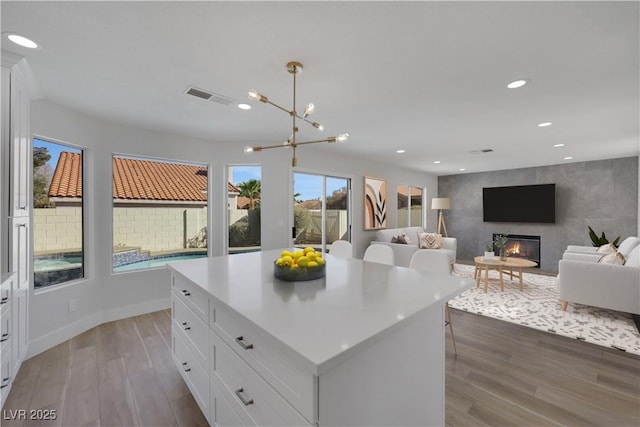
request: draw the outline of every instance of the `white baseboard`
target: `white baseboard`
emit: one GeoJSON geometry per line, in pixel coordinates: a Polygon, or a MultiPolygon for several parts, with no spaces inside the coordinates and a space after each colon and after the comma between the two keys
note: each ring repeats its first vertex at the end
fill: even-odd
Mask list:
{"type": "Polygon", "coordinates": [[[100,324],[122,319],[130,317],[153,312],[170,308],[171,306],[171,297],[167,298],[163,298],[133,305],[111,309],[102,312],[102,320],[100,324]]]}
{"type": "Polygon", "coordinates": [[[170,298],[164,298],[142,303],[113,309],[92,314],[71,324],[67,325],[52,332],[29,342],[27,354],[25,359],[32,357],[101,324],[125,318],[139,315],[170,308],[170,298]]]}
{"type": "Polygon", "coordinates": [[[95,313],[84,318],[53,331],[50,333],[29,342],[28,349],[25,359],[30,358],[59,344],[96,326],[100,323],[100,313],[95,313]]]}

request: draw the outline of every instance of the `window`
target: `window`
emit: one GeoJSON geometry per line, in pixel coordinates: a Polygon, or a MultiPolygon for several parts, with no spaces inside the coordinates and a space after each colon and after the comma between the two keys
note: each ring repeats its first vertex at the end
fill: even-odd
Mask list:
{"type": "Polygon", "coordinates": [[[242,166],[228,166],[228,250],[229,254],[256,251],[261,250],[261,166],[242,166]]]}
{"type": "Polygon", "coordinates": [[[350,192],[351,184],[350,179],[338,177],[301,173],[294,173],[294,245],[298,247],[313,246],[316,250],[327,252],[334,240],[345,240],[350,241],[350,192]]]}
{"type": "Polygon", "coordinates": [[[425,215],[423,208],[423,189],[421,188],[404,185],[399,185],[397,189],[397,227],[403,227],[424,226],[423,219],[425,215]]]}
{"type": "Polygon", "coordinates": [[[33,139],[33,216],[34,290],[74,280],[84,278],[83,225],[83,150],[41,139],[33,139]]]}
{"type": "Polygon", "coordinates": [[[208,169],[207,165],[118,155],[114,155],[112,160],[113,176],[113,247],[112,264],[114,272],[120,272],[160,267],[171,261],[200,258],[207,256],[207,233],[208,169]]]}

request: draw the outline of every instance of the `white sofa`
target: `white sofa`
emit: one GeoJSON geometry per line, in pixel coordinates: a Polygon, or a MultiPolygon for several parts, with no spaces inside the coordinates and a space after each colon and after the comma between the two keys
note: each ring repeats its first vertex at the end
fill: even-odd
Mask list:
{"type": "Polygon", "coordinates": [[[372,241],[371,244],[383,244],[388,245],[394,250],[395,265],[399,266],[408,267],[414,253],[419,250],[442,251],[447,254],[450,263],[452,267],[456,260],[457,246],[457,239],[449,237],[442,237],[442,249],[419,249],[418,244],[419,240],[418,235],[425,230],[421,227],[409,227],[407,228],[399,228],[380,230],[376,232],[376,240],[372,241]],[[403,234],[410,238],[411,244],[391,243],[392,238],[403,234]]]}
{"type": "Polygon", "coordinates": [[[601,264],[596,262],[588,262],[564,259],[559,262],[559,272],[557,283],[562,309],[566,310],[567,303],[571,302],[636,314],[640,314],[640,246],[636,246],[630,252],[624,265],[601,264]]]}
{"type": "MultiPolygon", "coordinates": [[[[596,252],[598,248],[596,247],[569,245],[563,255],[563,260],[592,262],[596,262],[606,254],[596,252]]],[[[640,245],[640,238],[632,236],[623,240],[620,244],[617,249],[626,259],[634,248],[640,245]]]]}

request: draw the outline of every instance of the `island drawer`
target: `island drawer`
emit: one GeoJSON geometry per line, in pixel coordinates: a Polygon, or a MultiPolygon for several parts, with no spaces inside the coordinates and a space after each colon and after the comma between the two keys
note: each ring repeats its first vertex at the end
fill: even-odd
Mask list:
{"type": "MultiPolygon", "coordinates": [[[[225,388],[219,388],[218,381],[216,381],[216,375],[211,375],[211,425],[216,427],[237,426],[245,426],[247,425],[233,409],[232,410],[233,403],[228,400],[233,398],[222,391],[225,388]]],[[[249,415],[244,413],[246,419],[249,415]]],[[[253,421],[250,425],[256,425],[253,421]]],[[[246,413],[245,409],[241,410],[246,413]]]]}
{"type": "Polygon", "coordinates": [[[173,327],[182,331],[187,341],[191,346],[195,356],[198,358],[203,367],[209,368],[209,328],[178,296],[174,295],[172,299],[172,307],[173,327]]]}
{"type": "Polygon", "coordinates": [[[230,407],[241,420],[244,425],[277,426],[303,426],[312,424],[299,413],[244,361],[219,337],[214,332],[212,340],[214,359],[212,375],[216,392],[225,398],[230,407]]]}
{"type": "Polygon", "coordinates": [[[212,312],[212,329],[247,363],[253,368],[274,388],[311,422],[315,422],[317,418],[317,395],[316,378],[310,370],[306,369],[290,350],[283,344],[265,333],[254,324],[223,304],[218,304],[212,312]]]}
{"type": "Polygon", "coordinates": [[[6,350],[10,345],[12,341],[11,336],[12,330],[11,326],[12,318],[10,309],[5,309],[2,313],[0,317],[0,348],[3,354],[10,354],[10,351],[6,350]]]}
{"type": "Polygon", "coordinates": [[[10,279],[6,280],[0,284],[0,313],[3,313],[9,309],[11,301],[13,291],[13,287],[14,281],[13,277],[10,279]]]}
{"type": "Polygon", "coordinates": [[[4,406],[4,403],[13,381],[12,374],[12,365],[11,350],[10,345],[6,345],[8,346],[3,347],[0,356],[0,405],[4,406]]]}
{"type": "Polygon", "coordinates": [[[209,296],[202,288],[175,272],[173,272],[171,280],[173,293],[176,295],[204,321],[206,325],[209,325],[209,296]]]}
{"type": "Polygon", "coordinates": [[[186,383],[194,398],[200,407],[204,415],[209,419],[210,406],[209,383],[209,373],[204,369],[200,365],[196,360],[181,336],[181,332],[175,329],[175,324],[172,336],[172,343],[173,357],[181,375],[186,383]]]}

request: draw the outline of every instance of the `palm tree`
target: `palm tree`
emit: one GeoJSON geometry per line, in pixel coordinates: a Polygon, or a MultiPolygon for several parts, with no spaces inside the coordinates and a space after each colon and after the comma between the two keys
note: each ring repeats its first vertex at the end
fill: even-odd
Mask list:
{"type": "Polygon", "coordinates": [[[254,209],[255,205],[255,200],[259,200],[261,196],[261,182],[255,179],[251,179],[240,183],[236,186],[240,189],[240,195],[249,198],[249,208],[250,210],[254,209]]]}

